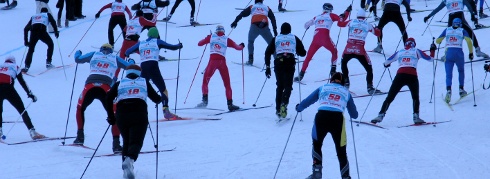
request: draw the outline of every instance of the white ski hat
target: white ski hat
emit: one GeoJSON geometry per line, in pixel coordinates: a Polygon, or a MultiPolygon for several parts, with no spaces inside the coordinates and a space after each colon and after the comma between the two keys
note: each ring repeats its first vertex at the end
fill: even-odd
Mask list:
{"type": "Polygon", "coordinates": [[[366,15],[365,10],[361,9],[359,9],[357,13],[357,17],[364,17],[365,19],[366,15]]]}

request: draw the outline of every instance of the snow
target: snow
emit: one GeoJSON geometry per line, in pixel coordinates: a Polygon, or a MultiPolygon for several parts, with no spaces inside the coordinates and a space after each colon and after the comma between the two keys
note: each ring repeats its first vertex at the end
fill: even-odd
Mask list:
{"type": "MultiPolygon", "coordinates": [[[[420,110],[421,118],[427,121],[452,121],[444,124],[402,128],[396,127],[413,123],[410,93],[400,93],[390,107],[384,120],[380,125],[389,129],[380,129],[365,125],[352,126],[345,113],[348,142],[347,149],[350,165],[350,175],[357,179],[356,165],[358,164],[360,177],[385,179],[394,178],[406,179],[419,178],[435,179],[462,178],[490,178],[489,131],[490,127],[485,114],[490,104],[485,102],[490,96],[486,90],[479,90],[475,93],[477,106],[473,107],[473,96],[465,98],[450,111],[440,98],[445,91],[445,79],[444,64],[438,63],[435,79],[436,91],[430,104],[433,77],[433,64],[422,60],[418,66],[421,105],[420,110]]],[[[155,122],[150,122],[153,135],[159,135],[159,149],[170,149],[176,147],[176,151],[160,153],[158,160],[158,178],[273,178],[294,119],[296,121],[276,178],[303,178],[311,174],[311,130],[316,108],[312,106],[296,117],[294,107],[299,101],[299,84],[295,83],[288,110],[291,120],[281,125],[276,124],[274,107],[233,113],[223,115],[221,121],[206,121],[200,120],[163,122],[157,127],[155,122]]],[[[76,136],[75,114],[77,101],[89,72],[89,65],[83,64],[76,67],[66,68],[66,79],[63,70],[58,70],[35,77],[25,77],[28,85],[39,100],[27,109],[38,132],[50,137],[63,137],[65,130],[73,80],[76,75],[66,136],[76,136]]],[[[49,141],[18,145],[0,144],[0,158],[1,178],[79,178],[88,162],[93,151],[81,148],[61,146],[61,141],[49,141]]],[[[101,17],[94,22],[94,14],[110,0],[102,1],[84,1],[84,13],[88,18],[70,23],[70,27],[61,29],[59,44],[55,41],[53,64],[57,65],[74,63],[72,49],[81,50],[86,53],[107,42],[108,11],[103,12],[101,17]],[[78,46],[77,44],[88,29],[89,30],[78,46]]],[[[0,31],[3,35],[0,56],[15,55],[20,66],[25,48],[23,44],[23,28],[35,10],[35,3],[21,1],[14,10],[0,11],[0,19],[5,25],[0,31]]],[[[202,72],[207,64],[209,53],[207,49],[187,99],[186,96],[199,63],[198,59],[181,61],[178,94],[176,99],[176,80],[165,80],[169,91],[171,108],[194,107],[201,99],[202,72]]],[[[190,58],[202,55],[204,47],[198,47],[197,42],[214,30],[214,26],[183,28],[175,27],[189,23],[190,6],[184,1],[171,19],[178,25],[168,24],[166,41],[175,45],[180,40],[184,45],[181,54],[182,58],[190,58]]],[[[264,80],[264,73],[256,68],[245,67],[245,92],[242,91],[242,67],[228,62],[233,92],[234,103],[242,107],[251,107],[257,98],[264,80]]],[[[203,23],[220,23],[226,28],[227,34],[231,32],[229,26],[239,12],[233,8],[243,8],[247,1],[213,1],[196,2],[197,21],[203,23]]],[[[307,3],[292,0],[287,2],[287,9],[304,9],[304,12],[276,13],[278,28],[286,21],[293,25],[292,32],[300,38],[304,32],[303,23],[321,12],[323,1],[311,1],[307,3]]],[[[86,109],[85,145],[96,148],[107,127],[106,115],[100,102],[96,101],[86,109]]],[[[301,97],[305,97],[322,83],[314,82],[328,77],[331,53],[321,48],[311,62],[301,87],[301,97]]],[[[122,178],[121,157],[103,157],[93,159],[84,178],[122,178]]],[[[430,26],[426,33],[421,36],[426,26],[421,19],[430,12],[412,13],[413,20],[408,26],[408,34],[416,39],[419,48],[426,51],[429,47],[433,37],[442,32],[443,27],[430,26]]],[[[389,71],[394,77],[398,65],[394,65],[384,74],[383,55],[369,53],[374,70],[374,82],[381,91],[387,91],[391,85],[389,71]]],[[[331,138],[327,137],[323,145],[324,179],[339,178],[340,174],[336,155],[331,138]]],[[[354,99],[361,116],[366,111],[362,121],[368,121],[376,116],[386,95],[354,99]]],[[[225,89],[217,72],[209,84],[210,108],[226,109],[225,89]]],[[[135,163],[136,178],[155,178],[155,154],[142,154],[135,163]]],[[[8,143],[30,140],[28,132],[22,123],[14,124],[5,123],[2,128],[8,143]]],[[[391,22],[385,27],[384,46],[387,56],[394,53],[400,38],[399,29],[391,22]]],[[[256,106],[274,104],[275,88],[274,74],[266,83],[256,106]]],[[[230,36],[236,43],[248,43],[247,38],[250,16],[241,20],[230,36]]],[[[46,47],[43,43],[38,43],[30,72],[40,72],[44,70],[46,47]]],[[[331,32],[332,41],[338,42],[339,57],[345,46],[348,31],[334,26],[331,32]]],[[[177,77],[178,62],[160,62],[160,68],[165,79],[177,77]]],[[[475,89],[480,89],[486,74],[482,71],[483,61],[472,64],[475,89]]],[[[361,94],[366,93],[365,75],[351,77],[351,91],[361,94]]],[[[266,42],[259,37],[255,43],[255,64],[261,66],[266,42]]],[[[205,117],[216,112],[207,110],[181,110],[177,114],[186,117],[205,117]]],[[[485,35],[490,29],[475,30],[483,52],[490,53],[490,46],[485,35]]],[[[3,113],[4,121],[15,121],[18,117],[18,112],[5,102],[3,113]]],[[[111,154],[111,135],[107,133],[96,154],[111,154]]],[[[412,1],[412,8],[417,9],[435,8],[441,1],[427,1],[429,8],[423,0],[412,1]]],[[[472,72],[469,64],[465,64],[465,87],[468,92],[472,90],[472,72]]],[[[242,61],[241,52],[229,48],[227,55],[227,61],[242,61]]],[[[365,71],[356,59],[349,62],[349,69],[352,74],[365,71]]],[[[334,12],[340,14],[348,5],[349,1],[333,1],[334,12]]],[[[148,129],[142,151],[154,150],[151,134],[148,129]]],[[[376,46],[376,36],[368,35],[366,49],[371,50],[376,46]]],[[[304,37],[304,46],[309,47],[314,31],[309,29],[304,37]]],[[[149,121],[157,120],[154,105],[149,103],[149,121]]],[[[16,87],[26,106],[31,102],[17,83],[16,87]]],[[[169,50],[160,54],[170,58],[178,58],[178,52],[169,50]]],[[[165,22],[157,24],[161,35],[165,37],[165,22]]],[[[277,1],[265,1],[273,10],[277,10],[277,1]]],[[[455,69],[453,80],[453,89],[457,89],[457,73],[455,69]]],[[[437,21],[444,16],[444,9],[434,17],[437,21]]],[[[55,12],[56,0],[48,3],[55,12]]],[[[359,8],[359,1],[355,1],[353,13],[359,8]]],[[[117,51],[122,43],[120,38],[115,44],[117,51]]],[[[157,112],[160,119],[163,115],[159,105],[157,112]]],[[[489,25],[488,19],[481,19],[480,23],[489,25]]],[[[130,6],[137,1],[123,1],[130,6]]],[[[117,27],[114,33],[116,37],[121,32],[117,27]]],[[[165,17],[166,8],[158,18],[165,17]]],[[[454,94],[452,100],[456,102],[458,94],[454,94]]],[[[133,58],[138,62],[140,58],[134,54],[133,58]]],[[[141,39],[147,38],[144,31],[141,39]]],[[[442,49],[437,56],[444,55],[442,49]]],[[[67,139],[66,143],[71,143],[73,139],[67,139]]],[[[465,55],[469,54],[464,46],[465,55]]]]}

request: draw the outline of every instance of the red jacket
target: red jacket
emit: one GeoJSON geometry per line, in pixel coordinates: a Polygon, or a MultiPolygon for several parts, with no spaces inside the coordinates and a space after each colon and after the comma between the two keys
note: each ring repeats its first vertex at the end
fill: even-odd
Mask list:
{"type": "MultiPolygon", "coordinates": [[[[101,8],[98,12],[99,14],[106,9],[111,8],[112,8],[112,3],[110,3],[106,5],[101,8]]],[[[130,10],[126,5],[125,10],[125,12],[129,15],[129,19],[132,19],[132,15],[130,10]]],[[[116,16],[123,15],[124,17],[124,13],[120,12],[112,12],[111,14],[111,18],[112,16],[116,16]]]]}
{"type": "MultiPolygon", "coordinates": [[[[241,50],[245,47],[236,44],[232,39],[228,38],[227,41],[227,47],[229,47],[233,48],[237,50],[241,50]]],[[[198,46],[202,46],[206,44],[210,43],[210,41],[211,35],[207,35],[205,38],[198,42],[198,46]]],[[[223,56],[218,54],[211,54],[210,57],[211,61],[212,59],[219,60],[225,60],[227,59],[223,56]]],[[[218,32],[217,35],[220,36],[226,35],[222,32],[218,32]]]]}

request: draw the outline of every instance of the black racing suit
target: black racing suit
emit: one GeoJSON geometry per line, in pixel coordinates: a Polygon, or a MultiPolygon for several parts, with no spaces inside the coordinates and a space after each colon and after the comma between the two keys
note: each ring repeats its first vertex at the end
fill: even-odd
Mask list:
{"type": "MultiPolygon", "coordinates": [[[[47,31],[47,29],[46,25],[40,23],[34,24],[32,24],[32,17],[27,24],[24,29],[24,39],[25,45],[29,47],[29,49],[26,57],[25,66],[27,68],[29,68],[32,62],[33,54],[35,50],[35,47],[38,41],[40,40],[46,44],[48,46],[47,53],[46,63],[51,63],[53,54],[54,46],[53,42],[47,31]],[[28,42],[28,32],[31,31],[31,35],[28,42]]],[[[50,25],[52,25],[53,28],[55,32],[58,32],[57,25],[56,27],[56,22],[53,17],[50,13],[47,13],[50,25]]]]}
{"type": "MultiPolygon", "coordinates": [[[[193,0],[188,0],[189,3],[191,7],[190,17],[194,17],[195,7],[195,1],[193,0]]],[[[180,4],[183,0],[176,0],[176,1],[171,10],[170,14],[174,14],[174,13],[176,9],[180,4]]]]}
{"type": "MultiPolygon", "coordinates": [[[[392,3],[386,3],[384,7],[384,10],[377,27],[381,30],[381,34],[378,39],[378,42],[381,43],[382,41],[383,33],[383,29],[385,25],[389,22],[394,22],[397,26],[402,34],[403,38],[403,42],[405,43],[408,37],[404,21],[401,15],[400,9],[400,5],[392,3]]],[[[403,0],[402,3],[405,6],[407,14],[408,19],[411,19],[410,12],[410,6],[406,0],[403,0]]],[[[375,4],[372,5],[375,6],[375,4]]]]}

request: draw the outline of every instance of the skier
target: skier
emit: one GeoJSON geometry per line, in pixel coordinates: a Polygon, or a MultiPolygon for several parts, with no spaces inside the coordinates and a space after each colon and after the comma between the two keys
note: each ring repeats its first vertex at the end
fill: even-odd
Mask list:
{"type": "MultiPolygon", "coordinates": [[[[408,36],[403,18],[402,18],[400,10],[400,6],[402,3],[405,7],[407,14],[408,23],[412,21],[410,10],[410,6],[407,0],[387,0],[383,9],[383,13],[380,19],[377,27],[381,30],[381,34],[378,39],[378,45],[374,50],[373,48],[373,52],[382,53],[383,49],[382,44],[383,32],[382,32],[385,25],[390,22],[394,22],[398,27],[400,31],[402,34],[403,43],[406,43],[408,36]]],[[[376,7],[376,1],[371,8],[376,7]]]]}
{"type": "Polygon", "coordinates": [[[27,24],[24,29],[24,45],[29,48],[28,52],[26,57],[25,66],[21,71],[25,73],[28,71],[32,62],[32,59],[36,44],[40,40],[45,43],[48,47],[47,51],[46,68],[49,69],[55,67],[51,64],[54,47],[53,41],[46,30],[47,26],[50,25],[53,27],[55,36],[57,38],[59,37],[59,33],[57,28],[56,23],[52,15],[49,13],[47,8],[42,8],[40,13],[33,16],[31,18],[27,24]],[[28,42],[28,32],[31,31],[31,35],[28,42]]]}
{"type": "Polygon", "coordinates": [[[227,103],[229,111],[234,111],[240,108],[233,104],[232,96],[232,92],[228,68],[226,64],[226,53],[227,47],[231,47],[237,50],[243,50],[244,46],[244,42],[238,45],[231,39],[226,36],[224,27],[219,24],[216,28],[215,33],[207,36],[205,38],[198,42],[198,46],[202,46],[206,44],[210,44],[210,59],[205,71],[203,78],[202,91],[203,95],[201,103],[196,106],[199,107],[207,107],[208,101],[208,85],[211,78],[216,70],[219,70],[222,79],[225,87],[226,93],[227,103]]]}
{"type": "Polygon", "coordinates": [[[130,48],[124,53],[127,58],[131,54],[139,50],[141,58],[141,64],[142,72],[141,77],[142,77],[148,80],[152,80],[157,87],[160,93],[161,93],[162,99],[164,118],[170,120],[176,120],[182,118],[170,112],[168,108],[168,92],[163,78],[160,71],[158,61],[160,50],[162,48],[173,50],[177,50],[183,48],[182,43],[174,45],[169,44],[157,38],[159,36],[157,28],[154,27],[149,29],[148,34],[148,39],[144,41],[140,41],[130,48]]]}
{"type": "Polygon", "coordinates": [[[248,42],[247,49],[248,47],[249,58],[246,64],[249,65],[253,65],[254,55],[253,56],[254,50],[254,41],[259,35],[263,37],[266,42],[270,45],[270,43],[273,38],[269,28],[269,22],[268,17],[272,24],[274,36],[277,36],[277,29],[276,20],[274,14],[271,9],[267,6],[263,4],[263,0],[255,0],[255,4],[250,6],[242,11],[236,18],[232,24],[231,23],[231,28],[236,28],[238,21],[247,16],[252,15],[251,24],[248,35],[248,42]]]}
{"type": "Polygon", "coordinates": [[[270,63],[271,59],[271,55],[275,54],[274,66],[274,70],[276,78],[276,95],[275,99],[276,103],[276,115],[280,118],[287,118],[287,108],[293,85],[293,79],[295,71],[295,66],[296,62],[295,55],[298,55],[302,57],[306,56],[306,51],[302,42],[299,38],[291,33],[291,25],[286,22],[281,25],[281,30],[280,34],[272,39],[266,49],[265,54],[265,59],[266,69],[265,74],[268,79],[271,75],[270,63]]]}
{"type": "Polygon", "coordinates": [[[446,53],[445,65],[446,75],[446,88],[447,92],[445,98],[446,103],[449,103],[451,99],[451,94],[452,76],[454,64],[456,64],[458,70],[459,76],[459,94],[461,98],[467,95],[467,93],[464,89],[464,54],[462,48],[463,41],[464,39],[467,43],[469,51],[469,56],[470,60],[473,60],[473,47],[471,43],[471,39],[466,30],[460,28],[462,25],[462,20],[458,18],[455,18],[452,23],[452,27],[449,27],[443,31],[441,35],[436,39],[436,44],[441,44],[443,39],[446,38],[446,45],[447,49],[445,53],[446,53]]]}
{"type": "Polygon", "coordinates": [[[110,21],[109,19],[108,34],[109,44],[111,44],[111,46],[114,46],[114,33],[113,31],[117,24],[121,28],[122,34],[124,38],[126,36],[124,30],[123,30],[126,26],[126,20],[124,12],[125,12],[129,15],[129,19],[132,19],[132,15],[131,12],[127,6],[123,3],[122,4],[122,0],[115,0],[114,2],[110,3],[109,3],[101,8],[95,16],[96,19],[100,17],[101,12],[108,8],[111,8],[111,12],[112,10],[110,21]]]}
{"type": "Polygon", "coordinates": [[[86,17],[82,12],[82,8],[83,0],[72,0],[73,3],[74,17],[78,19],[84,19],[86,17]]]}
{"type": "Polygon", "coordinates": [[[367,3],[366,0],[361,0],[361,8],[365,9],[366,11],[370,11],[369,12],[374,14],[374,19],[375,21],[379,21],[380,19],[377,15],[377,2],[380,0],[367,0],[367,3]],[[370,4],[372,1],[372,5],[370,8],[370,4]]]}
{"type": "Polygon", "coordinates": [[[17,79],[20,84],[27,94],[28,98],[31,98],[33,103],[37,101],[37,97],[33,95],[31,91],[28,87],[24,79],[22,74],[20,73],[19,68],[16,64],[15,56],[8,56],[3,64],[0,64],[0,126],[0,137],[4,136],[3,135],[2,128],[3,120],[2,116],[3,112],[3,102],[5,99],[8,100],[21,115],[24,123],[28,129],[31,137],[33,140],[45,138],[45,136],[36,132],[31,120],[18,93],[14,87],[14,80],[17,79]]]}
{"type": "Polygon", "coordinates": [[[63,0],[58,0],[57,5],[56,3],[56,8],[59,8],[58,13],[58,18],[57,20],[58,28],[61,28],[61,19],[63,8],[65,4],[65,1],[66,1],[66,5],[65,22],[65,27],[69,27],[69,21],[75,21],[77,20],[74,15],[74,9],[72,0],[63,0]]]}
{"type": "MultiPolygon", "coordinates": [[[[483,8],[484,10],[483,6],[485,2],[486,4],[485,0],[480,0],[479,7],[479,15],[480,19],[486,18],[489,17],[489,16],[483,13],[483,8]]],[[[478,0],[475,0],[475,6],[478,2],[478,0]]],[[[475,10],[476,12],[476,9],[475,10]]]]}
{"type": "Polygon", "coordinates": [[[347,64],[352,58],[356,58],[361,64],[367,72],[366,78],[367,86],[367,90],[369,94],[378,93],[381,92],[373,87],[373,71],[371,62],[369,57],[364,48],[366,38],[369,32],[373,33],[376,36],[380,36],[380,30],[374,27],[366,21],[366,15],[364,10],[360,9],[357,13],[357,19],[347,21],[346,25],[339,23],[339,26],[342,27],[348,26],[349,28],[348,38],[346,46],[342,55],[341,66],[342,71],[345,82],[345,87],[348,88],[350,87],[349,72],[347,64]]]}
{"type": "Polygon", "coordinates": [[[311,26],[315,24],[315,30],[313,39],[308,51],[307,55],[302,65],[301,72],[298,74],[300,75],[293,80],[297,81],[301,81],[303,78],[310,62],[312,58],[319,48],[323,47],[330,51],[332,55],[331,60],[331,67],[330,74],[336,73],[337,53],[338,53],[334,43],[333,42],[330,37],[330,29],[332,26],[333,22],[337,21],[340,23],[345,22],[349,15],[352,8],[351,4],[345,11],[341,18],[336,14],[332,12],[333,8],[332,4],[328,3],[323,3],[323,13],[317,16],[305,23],[304,27],[307,29],[311,26]]]}
{"type": "Polygon", "coordinates": [[[122,159],[122,168],[124,172],[123,178],[134,178],[133,164],[137,159],[142,147],[144,140],[148,124],[148,113],[146,99],[148,97],[155,103],[157,104],[161,102],[161,98],[156,92],[148,81],[141,77],[141,68],[137,65],[131,65],[126,68],[126,77],[114,84],[108,92],[105,104],[105,108],[108,113],[108,121],[110,125],[117,124],[123,138],[122,159]],[[115,115],[111,112],[113,108],[112,102],[117,98],[117,105],[115,115]]]}
{"type": "MultiPolygon", "coordinates": [[[[195,4],[195,0],[188,0],[189,3],[191,7],[190,18],[190,25],[198,25],[199,23],[194,20],[195,4]]],[[[161,20],[166,22],[170,20],[176,9],[180,4],[183,0],[176,0],[176,1],[171,10],[170,14],[168,14],[168,16],[161,20]]]]}
{"type": "Polygon", "coordinates": [[[349,168],[349,163],[347,157],[346,149],[347,141],[345,129],[345,119],[343,115],[345,108],[347,108],[350,117],[355,119],[359,116],[353,99],[347,88],[343,87],[344,80],[342,73],[337,72],[332,75],[329,85],[328,83],[318,88],[314,91],[305,99],[296,105],[296,111],[300,112],[319,100],[320,106],[316,114],[314,124],[312,131],[313,147],[312,153],[313,163],[313,172],[307,179],[322,179],[322,148],[323,142],[327,134],[331,133],[340,165],[340,171],[342,179],[350,179],[349,168]]]}
{"type": "Polygon", "coordinates": [[[422,124],[426,122],[419,117],[419,108],[420,104],[419,95],[419,82],[416,69],[418,61],[421,58],[430,62],[434,60],[421,50],[416,48],[416,43],[414,38],[408,38],[405,44],[405,48],[397,52],[387,59],[384,63],[385,68],[388,68],[393,61],[398,61],[400,67],[397,72],[386,98],[377,117],[370,121],[375,124],[383,121],[387,110],[388,110],[389,106],[396,96],[402,87],[406,85],[410,90],[413,102],[413,122],[416,124],[422,124]]]}
{"type": "MultiPolygon", "coordinates": [[[[115,81],[113,80],[115,72],[117,68],[125,68],[131,64],[134,64],[134,61],[128,62],[123,59],[116,56],[113,52],[113,47],[109,44],[103,44],[100,48],[100,52],[92,52],[82,55],[82,53],[79,49],[75,54],[74,58],[76,63],[90,63],[90,74],[85,82],[84,89],[78,101],[76,115],[77,127],[77,136],[73,143],[77,145],[83,145],[84,141],[84,128],[85,118],[84,113],[87,107],[92,103],[94,99],[98,99],[104,106],[113,104],[105,104],[105,100],[107,93],[115,81]]],[[[112,125],[113,143],[113,152],[116,153],[121,152],[121,148],[119,144],[119,135],[120,133],[116,125],[112,125]]],[[[108,113],[113,112],[113,110],[105,111],[108,113]]]]}
{"type": "MultiPolygon", "coordinates": [[[[46,8],[48,9],[48,13],[51,14],[53,13],[51,11],[48,4],[49,0],[36,0],[36,14],[39,14],[42,8],[46,8]]],[[[48,26],[48,32],[50,33],[54,33],[54,28],[53,30],[52,26],[48,26]]]]}
{"type": "MultiPolygon", "coordinates": [[[[462,27],[470,36],[470,39],[472,39],[476,54],[477,57],[489,58],[490,56],[485,53],[481,51],[477,38],[473,30],[466,21],[464,17],[464,6],[466,6],[471,14],[471,19],[474,23],[476,29],[484,27],[484,26],[478,23],[477,14],[473,7],[474,6],[476,7],[473,1],[465,0],[443,0],[439,6],[431,12],[428,16],[424,17],[424,22],[427,22],[429,18],[433,16],[441,10],[442,8],[447,7],[447,11],[449,14],[447,27],[451,27],[454,19],[459,18],[463,23],[458,27],[462,27]]],[[[445,55],[442,59],[446,59],[445,55]]]]}
{"type": "MultiPolygon", "coordinates": [[[[143,17],[148,20],[151,21],[154,17],[158,15],[158,7],[164,8],[165,7],[169,5],[169,1],[153,0],[142,0],[132,6],[131,9],[132,10],[136,11],[137,10],[142,10],[143,12],[143,17]]],[[[145,26],[142,30],[149,29],[156,26],[145,26]]]]}
{"type": "Polygon", "coordinates": [[[288,11],[286,9],[282,7],[283,3],[283,0],[277,0],[279,1],[278,6],[278,10],[279,12],[283,12],[288,11]]]}

